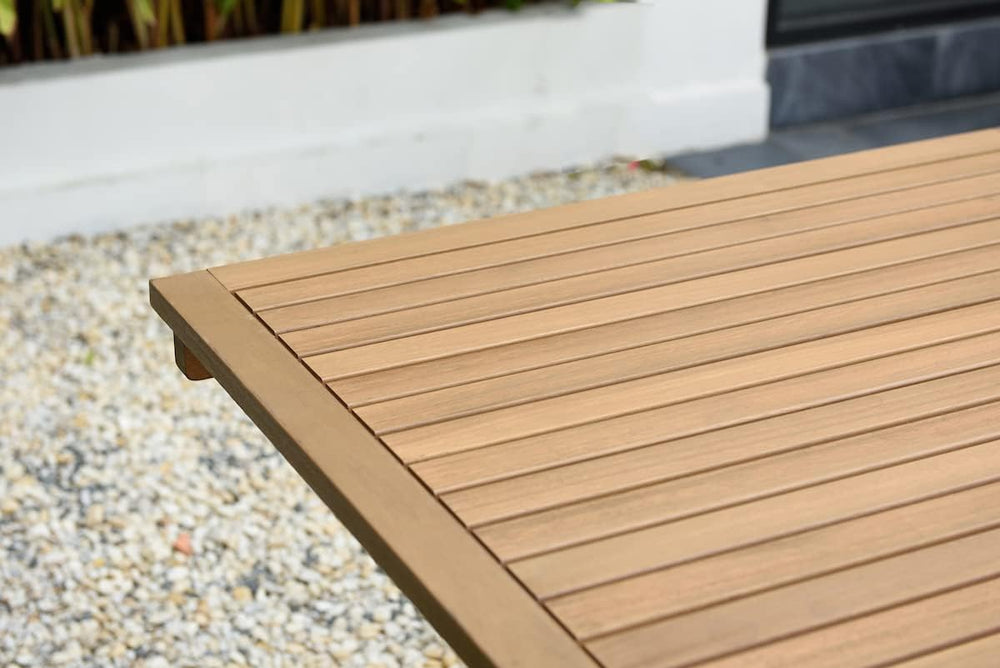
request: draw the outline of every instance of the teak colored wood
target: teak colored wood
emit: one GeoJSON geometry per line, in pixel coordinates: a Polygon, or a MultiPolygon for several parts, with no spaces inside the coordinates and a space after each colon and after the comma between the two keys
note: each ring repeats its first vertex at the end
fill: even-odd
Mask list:
{"type": "Polygon", "coordinates": [[[174,331],[177,364],[189,379],[216,378],[470,665],[510,667],[853,666],[995,666],[1000,660],[1000,130],[990,130],[394,237],[247,262],[151,281],[151,303],[174,331]]]}

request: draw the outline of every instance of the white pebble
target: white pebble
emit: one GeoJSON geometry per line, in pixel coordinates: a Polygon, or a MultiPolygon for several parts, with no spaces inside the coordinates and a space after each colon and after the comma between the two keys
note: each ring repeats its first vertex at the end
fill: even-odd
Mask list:
{"type": "Polygon", "coordinates": [[[156,668],[175,665],[323,666],[409,668],[458,662],[452,651],[215,382],[188,383],[174,366],[170,331],[148,305],[148,278],[247,259],[665,185],[675,180],[668,174],[630,170],[618,163],[578,172],[535,175],[489,185],[464,184],[437,191],[317,203],[310,206],[135,228],[122,233],[0,248],[0,351],[18,351],[0,355],[0,652],[0,665],[40,666],[79,663],[156,668]],[[172,547],[183,532],[191,537],[192,555],[181,554],[172,547]]]}

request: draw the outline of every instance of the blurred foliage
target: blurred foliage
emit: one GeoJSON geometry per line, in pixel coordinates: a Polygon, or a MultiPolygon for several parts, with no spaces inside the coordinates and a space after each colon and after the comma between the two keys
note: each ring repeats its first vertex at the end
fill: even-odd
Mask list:
{"type": "Polygon", "coordinates": [[[335,26],[353,26],[363,23],[433,17],[443,13],[464,12],[475,13],[487,8],[504,7],[515,11],[527,3],[536,3],[545,0],[0,0],[0,65],[36,61],[79,57],[97,53],[120,53],[162,48],[182,44],[278,33],[293,33],[335,26]]]}

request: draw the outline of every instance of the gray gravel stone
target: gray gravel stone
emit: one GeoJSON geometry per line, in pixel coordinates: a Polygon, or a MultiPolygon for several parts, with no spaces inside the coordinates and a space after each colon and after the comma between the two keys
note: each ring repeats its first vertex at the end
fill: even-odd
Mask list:
{"type": "Polygon", "coordinates": [[[0,665],[257,666],[452,666],[459,662],[452,651],[216,384],[186,382],[173,365],[169,332],[147,305],[147,278],[251,258],[669,184],[674,177],[614,163],[576,172],[536,175],[493,184],[464,184],[440,191],[318,203],[298,208],[139,228],[124,233],[0,248],[0,665]]]}

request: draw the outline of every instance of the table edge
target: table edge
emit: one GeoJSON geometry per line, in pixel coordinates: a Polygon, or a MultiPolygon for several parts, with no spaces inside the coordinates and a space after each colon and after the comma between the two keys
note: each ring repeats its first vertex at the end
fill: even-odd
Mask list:
{"type": "Polygon", "coordinates": [[[507,667],[566,666],[598,666],[591,656],[399,460],[229,291],[207,269],[150,281],[150,304],[340,520],[469,665],[507,667]],[[329,438],[331,432],[341,435],[336,441],[329,438]]]}

